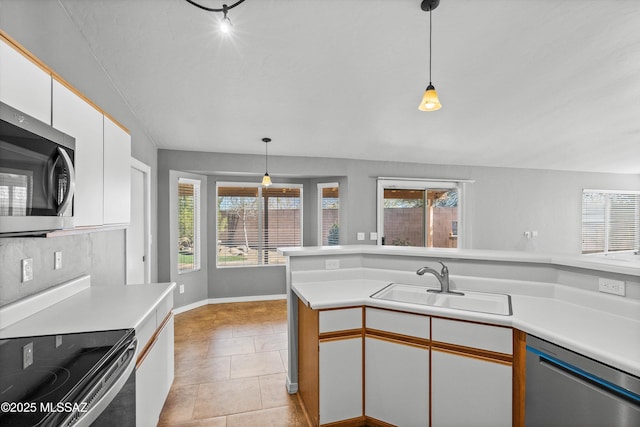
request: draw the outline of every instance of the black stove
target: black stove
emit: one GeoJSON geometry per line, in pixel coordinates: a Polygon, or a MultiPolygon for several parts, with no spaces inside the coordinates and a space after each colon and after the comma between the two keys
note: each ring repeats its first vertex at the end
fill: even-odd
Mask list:
{"type": "MultiPolygon", "coordinates": [[[[78,412],[77,418],[88,410],[87,395],[95,393],[95,383],[102,381],[98,376],[112,375],[113,364],[121,363],[123,358],[120,353],[115,354],[117,349],[135,341],[133,330],[117,330],[31,337],[23,337],[0,340],[0,421],[1,426],[57,426],[74,411],[78,412]]],[[[63,425],[75,425],[67,420],[63,425]]]]}

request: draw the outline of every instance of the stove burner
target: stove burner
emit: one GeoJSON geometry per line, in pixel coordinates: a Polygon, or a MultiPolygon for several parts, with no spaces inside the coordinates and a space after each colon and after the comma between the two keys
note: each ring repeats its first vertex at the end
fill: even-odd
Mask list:
{"type": "Polygon", "coordinates": [[[33,378],[38,378],[38,385],[29,392],[25,391],[16,393],[20,389],[25,387],[25,372],[21,371],[0,375],[0,381],[4,384],[10,384],[0,394],[0,396],[11,390],[14,395],[21,395],[29,393],[29,396],[24,396],[24,400],[35,402],[44,401],[45,398],[53,394],[60,389],[65,386],[71,376],[70,372],[67,368],[51,366],[41,366],[33,369],[28,375],[33,378]]]}

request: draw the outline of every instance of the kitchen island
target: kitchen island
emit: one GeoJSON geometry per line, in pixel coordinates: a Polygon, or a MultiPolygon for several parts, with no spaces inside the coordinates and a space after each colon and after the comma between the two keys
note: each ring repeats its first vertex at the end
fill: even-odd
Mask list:
{"type": "MultiPolygon", "coordinates": [[[[280,250],[288,259],[287,285],[289,304],[289,392],[297,392],[300,385],[298,373],[308,371],[308,365],[300,368],[298,363],[309,363],[298,351],[309,345],[306,340],[315,333],[322,349],[322,342],[339,343],[357,349],[357,331],[361,331],[360,359],[368,366],[376,359],[366,351],[379,343],[381,337],[368,336],[371,329],[388,340],[398,340],[400,336],[412,336],[404,344],[422,345],[423,349],[431,348],[431,365],[441,358],[452,346],[432,336],[421,341],[413,335],[403,332],[394,335],[382,334],[368,324],[372,313],[403,313],[422,316],[432,330],[444,320],[454,326],[469,325],[498,328],[498,336],[508,330],[509,337],[496,338],[497,349],[493,347],[478,350],[478,345],[461,345],[478,356],[510,364],[513,369],[513,407],[507,408],[515,426],[521,424],[523,397],[517,395],[524,387],[524,348],[526,335],[531,334],[636,376],[640,376],[640,268],[632,262],[604,260],[590,257],[574,257],[510,252],[363,246],[297,248],[280,250]],[[417,276],[414,271],[423,266],[438,267],[437,261],[442,261],[449,267],[452,290],[488,292],[511,295],[513,315],[508,316],[370,298],[373,294],[393,282],[434,288],[440,286],[433,275],[417,276]],[[347,315],[353,308],[362,310],[362,321],[331,332],[310,331],[298,321],[304,318],[315,324],[313,316],[334,313],[341,309],[347,315]],[[599,278],[625,281],[625,297],[598,292],[599,278]]],[[[369,399],[372,393],[366,385],[362,386],[364,398],[351,413],[351,420],[367,415],[374,402],[369,399]]],[[[320,400],[319,407],[309,411],[324,414],[311,423],[323,424],[346,419],[343,414],[330,419],[320,400]]],[[[364,377],[352,381],[368,383],[368,369],[361,367],[364,377]]],[[[435,379],[446,379],[446,374],[436,374],[435,379]]],[[[437,409],[432,409],[431,418],[439,416],[437,409]]],[[[470,334],[478,336],[485,331],[475,331],[470,334]]],[[[431,396],[432,403],[441,397],[431,396]]],[[[347,357],[341,356],[337,360],[347,361],[347,357]]]]}

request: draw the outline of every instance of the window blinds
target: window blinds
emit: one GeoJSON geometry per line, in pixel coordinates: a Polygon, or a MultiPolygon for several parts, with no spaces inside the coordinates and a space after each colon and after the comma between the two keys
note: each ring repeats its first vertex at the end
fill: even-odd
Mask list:
{"type": "Polygon", "coordinates": [[[634,192],[617,192],[590,190],[584,190],[582,205],[582,253],[602,253],[626,251],[638,251],[640,247],[640,193],[634,192]]]}

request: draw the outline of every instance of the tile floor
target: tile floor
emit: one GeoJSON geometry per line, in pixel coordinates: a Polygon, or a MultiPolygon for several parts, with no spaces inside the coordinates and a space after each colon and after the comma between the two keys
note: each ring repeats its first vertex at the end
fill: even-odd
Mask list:
{"type": "Polygon", "coordinates": [[[175,379],[160,417],[159,426],[197,427],[208,426],[214,427],[307,426],[303,412],[295,395],[289,395],[285,388],[285,378],[287,366],[287,343],[286,300],[207,305],[175,316],[175,379]]]}

